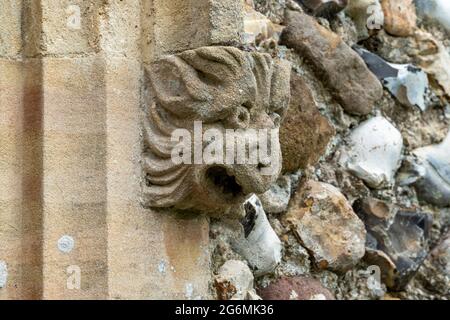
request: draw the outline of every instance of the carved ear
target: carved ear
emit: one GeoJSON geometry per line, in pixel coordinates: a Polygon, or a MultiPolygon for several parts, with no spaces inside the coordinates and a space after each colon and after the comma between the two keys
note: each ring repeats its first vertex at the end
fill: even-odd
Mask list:
{"type": "Polygon", "coordinates": [[[201,82],[193,68],[183,60],[176,56],[168,56],[153,64],[150,73],[150,81],[157,104],[176,116],[187,118],[195,118],[196,112],[195,105],[199,103],[206,102],[212,99],[204,83],[201,82]]]}
{"type": "Polygon", "coordinates": [[[203,47],[196,50],[192,50],[186,51],[180,54],[180,58],[193,67],[199,76],[205,83],[217,86],[224,83],[233,81],[243,77],[242,76],[248,69],[249,64],[245,57],[245,53],[233,47],[203,47]]]}
{"type": "Polygon", "coordinates": [[[226,113],[227,108],[231,108],[231,104],[214,101],[226,93],[229,97],[240,95],[237,91],[239,87],[245,89],[246,85],[242,82],[250,68],[244,52],[236,48],[222,47],[204,47],[198,49],[186,51],[177,55],[165,57],[153,65],[150,74],[150,79],[157,104],[173,114],[187,120],[202,120],[206,121],[217,120],[226,113]]]}
{"type": "Polygon", "coordinates": [[[252,53],[253,68],[253,72],[256,82],[256,86],[257,90],[255,94],[256,103],[260,105],[265,108],[269,107],[270,103],[271,82],[273,71],[273,62],[269,54],[252,53]]]}
{"type": "Polygon", "coordinates": [[[273,71],[271,87],[271,91],[270,106],[272,110],[277,111],[283,118],[289,105],[290,97],[290,83],[291,67],[291,63],[285,60],[279,60],[274,62],[274,67],[273,71]]]}

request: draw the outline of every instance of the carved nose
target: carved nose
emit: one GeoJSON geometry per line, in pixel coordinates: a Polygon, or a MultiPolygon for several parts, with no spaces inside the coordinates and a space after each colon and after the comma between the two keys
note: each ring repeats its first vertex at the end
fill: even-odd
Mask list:
{"type": "Polygon", "coordinates": [[[263,157],[263,158],[259,160],[258,167],[258,169],[261,169],[265,167],[269,167],[271,165],[271,161],[270,157],[263,157]]]}

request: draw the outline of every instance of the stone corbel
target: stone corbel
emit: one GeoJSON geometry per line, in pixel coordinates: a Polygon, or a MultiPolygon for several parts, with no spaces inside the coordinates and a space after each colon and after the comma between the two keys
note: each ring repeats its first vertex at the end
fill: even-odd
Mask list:
{"type": "Polygon", "coordinates": [[[281,168],[281,155],[278,134],[279,125],[289,103],[290,93],[289,85],[291,68],[290,64],[284,60],[274,59],[269,55],[255,52],[245,52],[233,47],[210,46],[186,51],[178,54],[166,56],[155,62],[148,69],[148,83],[151,99],[146,107],[147,111],[144,126],[144,154],[143,161],[144,181],[143,185],[144,205],[151,207],[187,209],[219,215],[228,213],[233,206],[242,204],[249,195],[263,193],[278,178],[281,168]],[[205,140],[204,134],[208,135],[207,131],[222,134],[224,141],[213,141],[222,144],[221,150],[225,156],[227,146],[230,139],[227,134],[231,128],[239,140],[250,129],[266,129],[269,135],[267,153],[270,157],[267,162],[258,157],[257,163],[241,163],[233,157],[209,163],[202,156],[212,142],[205,140]],[[180,136],[192,155],[188,156],[179,150],[180,136]],[[174,154],[188,161],[174,161],[174,154]],[[204,140],[198,141],[199,136],[204,140]]]}

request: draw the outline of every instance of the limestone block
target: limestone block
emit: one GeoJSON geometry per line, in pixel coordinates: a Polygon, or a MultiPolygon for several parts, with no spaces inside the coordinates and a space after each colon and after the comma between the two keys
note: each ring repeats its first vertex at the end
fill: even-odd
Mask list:
{"type": "Polygon", "coordinates": [[[53,299],[76,298],[107,298],[107,244],[108,236],[107,232],[106,137],[105,123],[106,119],[106,103],[104,74],[106,65],[100,57],[67,59],[47,58],[43,59],[42,93],[43,101],[42,113],[44,120],[42,131],[42,154],[43,246],[43,298],[53,299]],[[81,271],[81,289],[74,289],[67,285],[68,278],[67,271],[68,266],[74,266],[81,271]],[[59,238],[69,235],[74,241],[73,249],[67,252],[58,248],[59,238]]]}
{"type": "Polygon", "coordinates": [[[41,101],[39,93],[40,81],[40,60],[30,60],[25,62],[0,59],[0,111],[2,115],[0,121],[0,260],[4,262],[7,272],[6,282],[0,292],[0,299],[30,299],[39,298],[42,288],[42,280],[40,267],[42,259],[41,253],[42,233],[40,228],[41,214],[41,199],[36,195],[40,193],[41,159],[40,149],[41,139],[40,130],[42,118],[40,112],[41,101]]]}
{"type": "Polygon", "coordinates": [[[106,103],[107,118],[106,127],[107,133],[106,142],[108,151],[106,156],[108,201],[108,255],[109,297],[113,299],[176,299],[208,298],[208,283],[210,279],[208,242],[209,238],[209,221],[203,216],[186,217],[176,216],[171,211],[159,213],[141,207],[141,183],[142,177],[141,154],[141,118],[140,87],[141,67],[139,62],[121,58],[110,58],[107,63],[106,78],[106,103]]]}
{"type": "Polygon", "coordinates": [[[99,39],[99,44],[102,52],[107,52],[109,56],[134,57],[140,56],[141,52],[141,39],[142,35],[141,28],[141,21],[140,17],[141,13],[141,0],[128,0],[126,1],[110,1],[108,4],[107,14],[100,15],[99,22],[99,32],[101,36],[99,39]]]}
{"type": "Polygon", "coordinates": [[[149,61],[164,54],[211,45],[235,45],[241,43],[243,33],[244,5],[242,1],[228,0],[155,0],[151,3],[144,4],[143,23],[143,29],[150,32],[144,32],[144,44],[147,48],[144,51],[144,60],[149,61]]]}
{"type": "MultiPolygon", "coordinates": [[[[53,55],[84,54],[99,51],[99,41],[100,37],[99,26],[99,20],[102,15],[105,14],[104,9],[105,3],[97,1],[87,1],[47,0],[40,0],[40,7],[42,18],[42,34],[46,35],[42,40],[39,50],[42,55],[53,55]]],[[[36,17],[36,13],[29,16],[36,17]]]]}
{"type": "Polygon", "coordinates": [[[13,57],[19,55],[22,45],[21,28],[21,24],[22,0],[6,0],[1,2],[2,8],[0,11],[0,19],[1,23],[0,36],[0,57],[13,57]]]}

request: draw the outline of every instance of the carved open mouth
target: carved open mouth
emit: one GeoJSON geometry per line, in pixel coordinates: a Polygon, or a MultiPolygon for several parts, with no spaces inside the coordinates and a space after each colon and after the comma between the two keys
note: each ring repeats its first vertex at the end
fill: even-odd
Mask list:
{"type": "Polygon", "coordinates": [[[236,180],[235,176],[229,174],[225,168],[221,167],[210,167],[206,172],[206,177],[215,188],[221,193],[229,197],[236,197],[243,194],[243,190],[236,180]]]}

